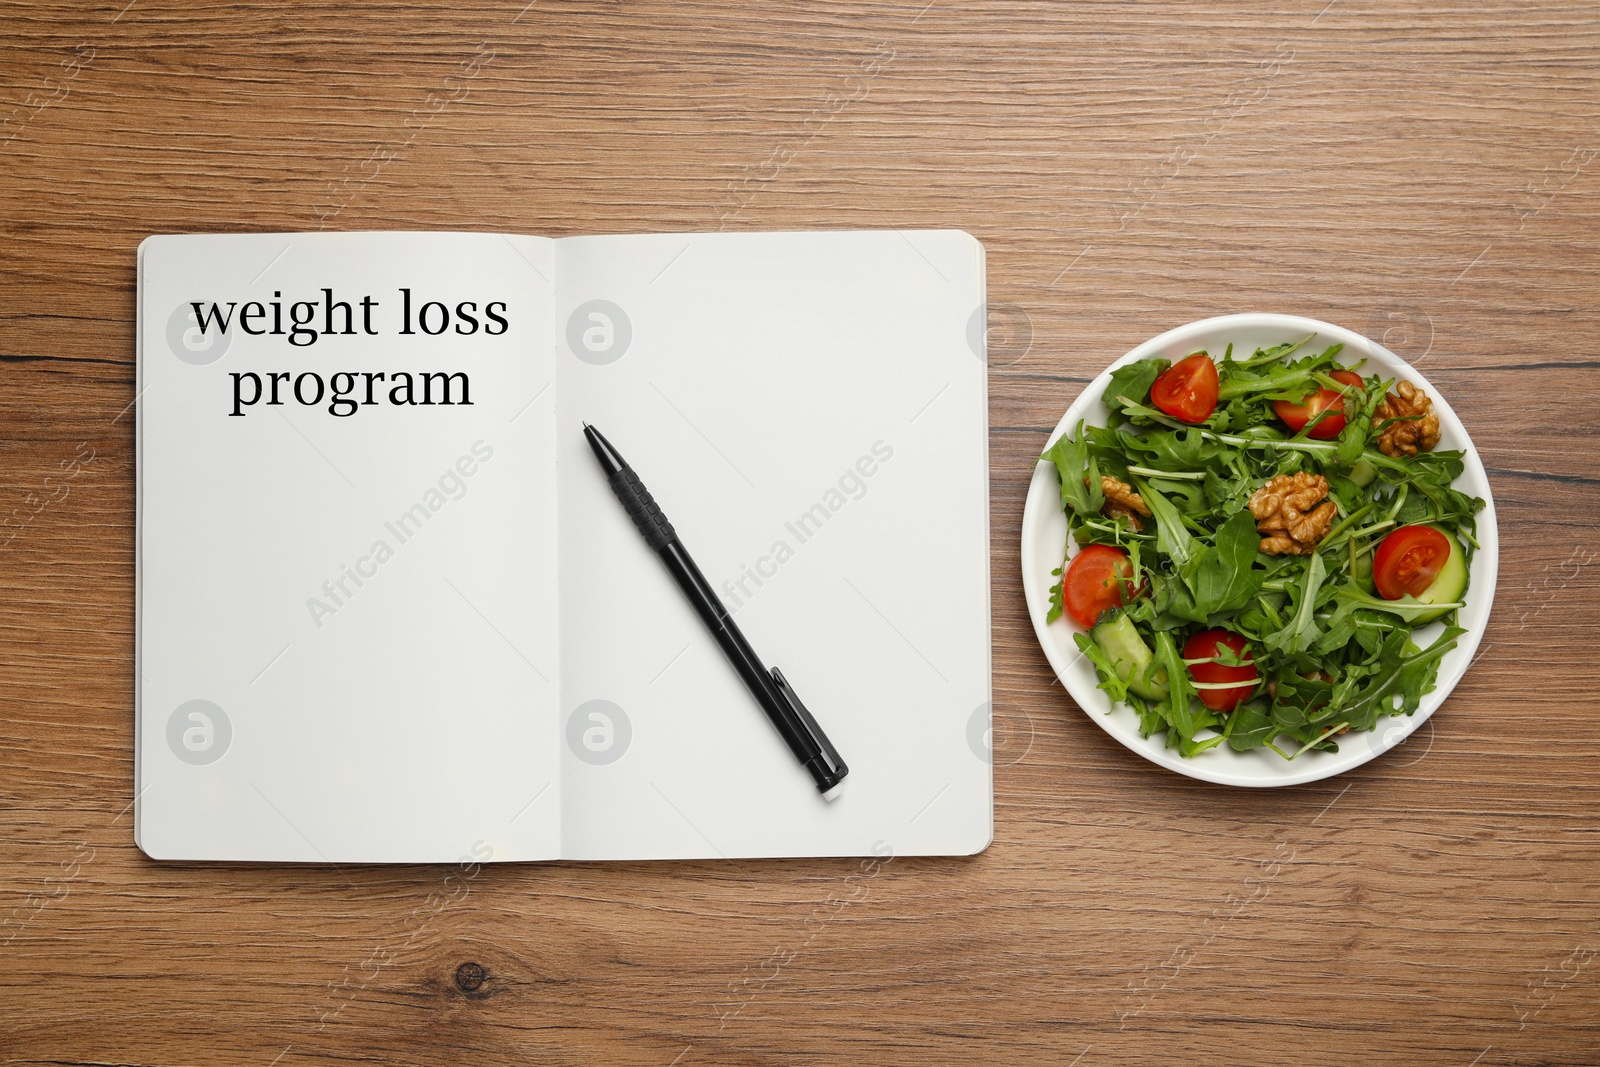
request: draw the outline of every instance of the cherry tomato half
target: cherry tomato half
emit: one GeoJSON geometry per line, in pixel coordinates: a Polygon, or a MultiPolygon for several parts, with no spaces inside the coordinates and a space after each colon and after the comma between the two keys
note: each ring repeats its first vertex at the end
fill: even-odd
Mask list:
{"type": "Polygon", "coordinates": [[[1069,564],[1063,582],[1065,610],[1070,617],[1087,629],[1094,626],[1102,612],[1123,605],[1138,595],[1131,582],[1132,566],[1126,550],[1102,544],[1091,544],[1082,548],[1069,564]]]}
{"type": "Polygon", "coordinates": [[[1242,635],[1222,629],[1209,629],[1194,633],[1185,644],[1182,657],[1187,660],[1216,658],[1220,646],[1226,646],[1246,661],[1249,665],[1235,667],[1212,663],[1190,664],[1189,671],[1195,681],[1208,684],[1238,682],[1242,684],[1226,688],[1197,690],[1200,700],[1209,710],[1230,711],[1247,698],[1256,686],[1259,676],[1251,655],[1245,652],[1247,641],[1242,635]]]}
{"type": "Polygon", "coordinates": [[[1450,555],[1450,543],[1443,533],[1429,526],[1411,525],[1393,531],[1380,544],[1374,556],[1373,577],[1377,591],[1385,599],[1396,600],[1408,593],[1414,596],[1422,594],[1433,582],[1450,555]]]}
{"type": "Polygon", "coordinates": [[[1162,373],[1153,383],[1150,396],[1155,406],[1169,416],[1191,424],[1203,423],[1210,416],[1216,407],[1219,391],[1219,379],[1215,364],[1206,352],[1197,352],[1179,361],[1162,373]]]}
{"type": "MultiPolygon", "coordinates": [[[[1298,433],[1315,417],[1325,410],[1329,411],[1308,434],[1310,438],[1324,440],[1336,438],[1346,426],[1342,395],[1337,391],[1323,387],[1299,405],[1280,400],[1274,402],[1274,409],[1279,418],[1288,425],[1293,432],[1298,433]]],[[[1329,376],[1344,385],[1363,388],[1365,384],[1357,373],[1345,370],[1335,370],[1329,376]]]]}

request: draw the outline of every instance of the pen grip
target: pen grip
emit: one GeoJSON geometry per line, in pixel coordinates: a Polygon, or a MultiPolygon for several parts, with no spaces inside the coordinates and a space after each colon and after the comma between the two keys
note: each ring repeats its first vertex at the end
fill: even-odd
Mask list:
{"type": "Polygon", "coordinates": [[[677,538],[676,532],[649,492],[631,468],[626,466],[609,476],[610,485],[652,551],[658,552],[677,538]]]}

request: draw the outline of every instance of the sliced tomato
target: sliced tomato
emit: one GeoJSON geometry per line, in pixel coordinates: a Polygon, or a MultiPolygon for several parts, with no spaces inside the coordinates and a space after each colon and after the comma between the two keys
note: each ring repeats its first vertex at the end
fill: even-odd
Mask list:
{"type": "MultiPolygon", "coordinates": [[[[1321,388],[1299,405],[1282,400],[1274,402],[1274,409],[1279,418],[1288,425],[1293,432],[1298,433],[1314,418],[1324,411],[1329,411],[1308,434],[1310,438],[1322,440],[1337,438],[1346,425],[1341,392],[1327,388],[1321,388]]],[[[1365,385],[1357,373],[1346,370],[1331,371],[1330,377],[1344,385],[1361,388],[1365,385]]]]}
{"type": "Polygon", "coordinates": [[[1155,406],[1169,416],[1191,424],[1203,423],[1216,408],[1219,392],[1219,379],[1215,364],[1206,352],[1197,352],[1179,361],[1162,373],[1154,382],[1151,389],[1151,399],[1155,406]]]}
{"type": "Polygon", "coordinates": [[[1396,600],[1409,593],[1413,596],[1421,595],[1434,581],[1450,556],[1450,544],[1445,535],[1434,528],[1422,525],[1410,525],[1393,531],[1379,545],[1373,560],[1373,580],[1379,594],[1385,599],[1396,600]]]}
{"type": "Polygon", "coordinates": [[[1092,544],[1082,548],[1069,564],[1063,579],[1063,602],[1067,614],[1086,629],[1093,628],[1103,611],[1121,606],[1138,595],[1131,582],[1132,566],[1126,550],[1102,544],[1092,544]]]}
{"type": "Polygon", "coordinates": [[[1251,655],[1246,651],[1247,641],[1242,635],[1218,628],[1197,632],[1188,639],[1183,650],[1184,660],[1214,659],[1219,653],[1219,647],[1226,646],[1247,663],[1243,666],[1226,666],[1212,662],[1190,664],[1189,671],[1196,682],[1208,684],[1237,682],[1241,684],[1225,688],[1207,688],[1198,690],[1199,699],[1209,710],[1230,711],[1247,698],[1256,686],[1259,676],[1251,655]]]}

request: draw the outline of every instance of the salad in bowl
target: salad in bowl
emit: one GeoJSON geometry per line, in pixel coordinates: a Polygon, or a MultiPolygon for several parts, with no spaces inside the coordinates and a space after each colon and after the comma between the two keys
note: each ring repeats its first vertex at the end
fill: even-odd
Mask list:
{"type": "MultiPolygon", "coordinates": [[[[1377,345],[1326,324],[1283,316],[1233,316],[1283,321],[1267,341],[1243,343],[1256,329],[1202,329],[1189,341],[1167,335],[1129,354],[1092,385],[1094,406],[1074,405],[1040,460],[1033,489],[1056,489],[1055,561],[1045,581],[1035,572],[1027,590],[1047,653],[1071,639],[1075,677],[1057,670],[1080,701],[1086,663],[1107,714],[1121,716],[1119,737],[1135,728],[1144,753],[1187,773],[1243,784],[1280,784],[1322,775],[1302,772],[1310,754],[1335,754],[1396,716],[1413,717],[1441,690],[1441,665],[1451,664],[1446,690],[1466,667],[1458,659],[1475,617],[1488,609],[1474,583],[1474,560],[1482,551],[1487,484],[1456,417],[1411,369],[1377,345]],[[1221,752],[1257,762],[1208,774],[1187,769],[1221,752]]],[[[1339,761],[1329,774],[1383,750],[1368,742],[1339,761]]]]}

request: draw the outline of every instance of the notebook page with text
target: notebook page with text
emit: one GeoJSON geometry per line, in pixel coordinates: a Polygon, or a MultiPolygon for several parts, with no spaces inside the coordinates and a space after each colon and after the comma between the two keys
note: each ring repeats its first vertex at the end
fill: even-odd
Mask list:
{"type": "Polygon", "coordinates": [[[339,862],[443,862],[551,858],[559,853],[555,511],[552,360],[553,242],[495,235],[394,233],[155,237],[140,247],[139,484],[136,840],[153,858],[339,862]]]}
{"type": "Polygon", "coordinates": [[[563,634],[563,855],[582,859],[974,853],[990,841],[988,536],[983,248],[963,232],[654,235],[565,239],[557,243],[557,371],[563,634]],[[837,801],[824,801],[614,497],[581,435],[582,421],[593,422],[632,464],[762,660],[782,671],[852,769],[837,801]]]}

